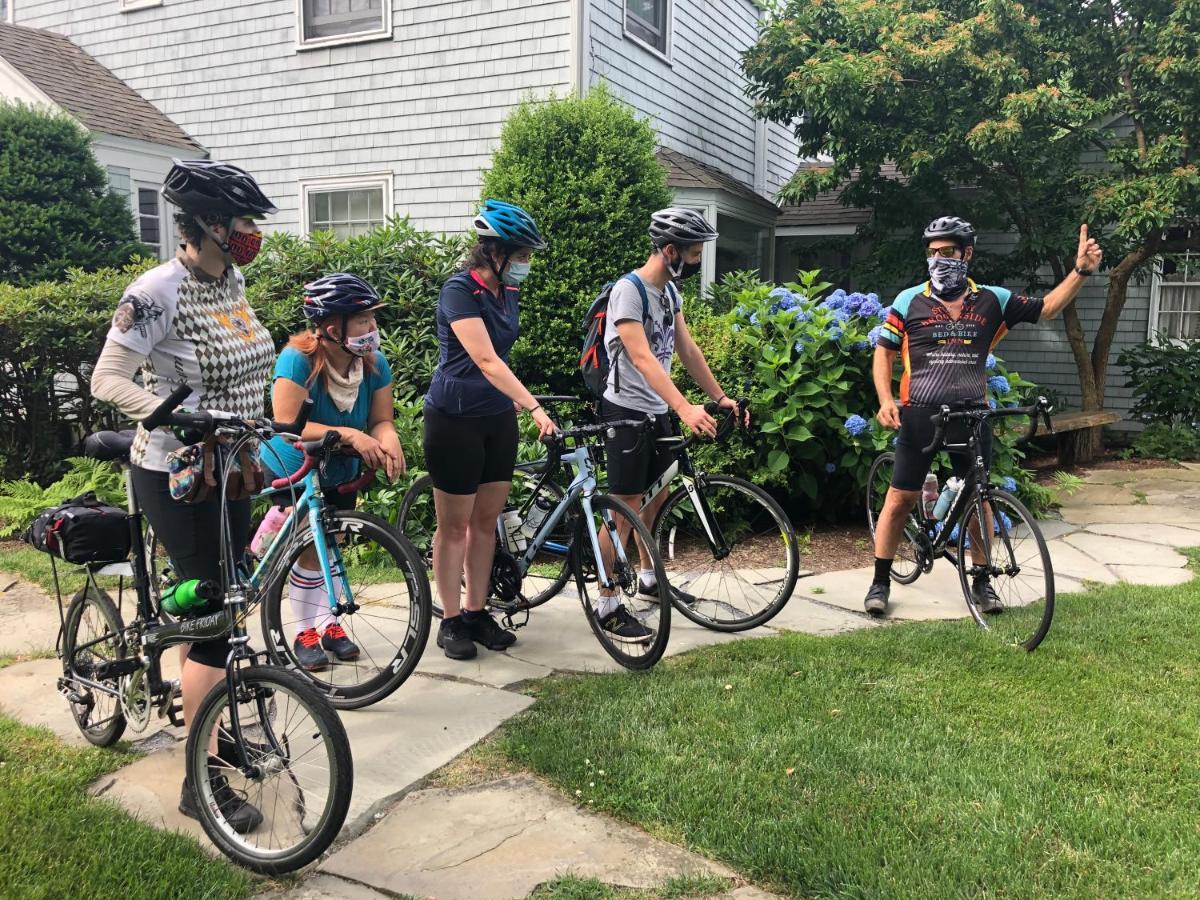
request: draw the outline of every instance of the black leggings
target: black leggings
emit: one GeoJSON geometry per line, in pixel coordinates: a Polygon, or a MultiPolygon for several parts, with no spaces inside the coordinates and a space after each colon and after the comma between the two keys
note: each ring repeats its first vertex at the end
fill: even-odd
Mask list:
{"type": "MultiPolygon", "coordinates": [[[[132,467],[132,480],[137,502],[170,557],[175,573],[180,580],[201,579],[221,581],[220,530],[220,496],[198,504],[184,504],[170,498],[167,473],[132,467]]],[[[234,559],[240,559],[247,543],[251,516],[251,500],[229,501],[229,521],[234,559]]],[[[187,658],[204,665],[223,669],[230,649],[228,638],[221,638],[192,643],[187,658]]],[[[214,613],[221,610],[224,599],[216,599],[196,614],[214,613]]]]}

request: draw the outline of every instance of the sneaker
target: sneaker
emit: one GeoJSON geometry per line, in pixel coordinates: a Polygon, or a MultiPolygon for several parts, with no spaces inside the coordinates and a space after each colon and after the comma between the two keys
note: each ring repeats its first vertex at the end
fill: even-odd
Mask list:
{"type": "Polygon", "coordinates": [[[619,606],[601,621],[601,626],[613,640],[623,643],[648,643],[653,637],[655,632],[647,627],[635,617],[623,606],[619,606]]]}
{"type": "MultiPolygon", "coordinates": [[[[225,775],[210,773],[209,778],[218,807],[229,825],[239,834],[245,834],[255,830],[262,824],[263,816],[259,810],[236,793],[229,785],[225,775]]],[[[182,788],[178,812],[193,819],[198,819],[195,793],[185,778],[182,788]]]]}
{"type": "Polygon", "coordinates": [[[872,583],[866,596],[864,606],[867,613],[873,616],[883,616],[887,611],[890,594],[890,584],[872,583]]]}
{"type": "Polygon", "coordinates": [[[516,635],[502,628],[495,620],[490,613],[481,612],[469,619],[463,616],[463,622],[472,640],[494,651],[505,650],[516,642],[516,635]]]}
{"type": "Polygon", "coordinates": [[[294,641],[293,648],[295,656],[299,665],[307,671],[320,671],[329,667],[329,660],[321,646],[321,640],[315,628],[309,628],[298,633],[294,641]]]}
{"type": "MultiPolygon", "coordinates": [[[[639,575],[638,594],[645,598],[647,602],[656,603],[660,600],[657,583],[644,581],[639,575]]],[[[695,606],[698,598],[671,585],[669,589],[674,601],[690,606],[695,606]]]]}
{"type": "Polygon", "coordinates": [[[443,619],[439,626],[436,642],[437,646],[443,649],[447,657],[456,660],[465,660],[474,658],[478,653],[470,633],[460,615],[447,619],[443,619]]]}
{"type": "Polygon", "coordinates": [[[1003,612],[1004,606],[988,579],[979,579],[974,581],[972,588],[973,601],[977,609],[985,615],[995,615],[1003,612]]]}
{"type": "Polygon", "coordinates": [[[359,647],[349,638],[341,625],[335,622],[329,625],[321,639],[321,647],[326,651],[333,653],[339,661],[348,661],[357,659],[360,653],[359,647]]]}

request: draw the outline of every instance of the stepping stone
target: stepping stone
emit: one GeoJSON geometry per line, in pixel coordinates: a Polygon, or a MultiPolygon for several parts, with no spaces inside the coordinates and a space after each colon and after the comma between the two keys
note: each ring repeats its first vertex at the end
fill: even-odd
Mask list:
{"type": "Polygon", "coordinates": [[[1113,565],[1112,569],[1122,581],[1137,585],[1158,586],[1172,586],[1185,584],[1193,580],[1194,575],[1188,568],[1167,568],[1152,566],[1135,566],[1113,565]]]}
{"type": "Polygon", "coordinates": [[[706,874],[733,877],[730,871],[694,854],[654,838],[640,830],[590,812],[528,776],[517,776],[470,788],[425,790],[411,793],[374,828],[333,855],[319,868],[322,873],[342,876],[392,895],[435,897],[439,900],[496,900],[525,897],[538,886],[566,873],[628,887],[653,888],[676,876],[706,874]]]}
{"type": "Polygon", "coordinates": [[[1096,470],[1088,470],[1082,474],[1084,481],[1088,484],[1105,485],[1124,484],[1132,481],[1140,474],[1134,471],[1115,469],[1098,469],[1096,470]]]}
{"type": "Polygon", "coordinates": [[[826,598],[822,596],[811,599],[804,596],[793,595],[792,599],[769,623],[772,628],[783,629],[817,635],[832,635],[863,628],[876,626],[878,622],[865,615],[860,606],[857,614],[841,608],[834,608],[821,602],[826,598]]]}
{"type": "Polygon", "coordinates": [[[183,815],[178,809],[184,772],[184,754],[185,742],[180,741],[171,749],[146,756],[100,779],[88,789],[90,795],[114,802],[130,814],[157,828],[179,832],[192,836],[207,850],[215,856],[220,854],[207,838],[199,821],[183,815]]]}
{"type": "Polygon", "coordinates": [[[1200,547],[1200,526],[1196,529],[1171,525],[1133,524],[1117,523],[1115,524],[1096,524],[1088,525],[1086,530],[1093,534],[1107,535],[1130,540],[1181,548],[1200,547]]]}
{"type": "Polygon", "coordinates": [[[1064,506],[1060,511],[1063,520],[1071,523],[1085,526],[1095,523],[1121,522],[1127,524],[1163,524],[1178,525],[1186,527],[1200,525],[1200,516],[1195,509],[1158,505],[1140,504],[1127,506],[1075,504],[1071,497],[1069,506],[1064,506]]]}
{"type": "MultiPolygon", "coordinates": [[[[428,641],[416,671],[423,674],[463,680],[496,688],[504,688],[524,682],[544,678],[552,673],[552,669],[546,666],[524,661],[510,652],[492,652],[480,646],[476,658],[471,660],[450,660],[436,643],[437,632],[441,619],[434,618],[428,641]]],[[[529,629],[520,629],[518,633],[518,643],[511,650],[518,650],[529,629]]]]}
{"type": "Polygon", "coordinates": [[[1074,506],[1085,505],[1131,505],[1137,503],[1137,497],[1128,485],[1122,484],[1097,484],[1087,483],[1064,499],[1074,506]]]}
{"type": "Polygon", "coordinates": [[[1108,566],[1152,566],[1166,568],[1181,568],[1187,565],[1187,559],[1169,547],[1121,538],[1086,532],[1081,532],[1060,539],[1065,543],[1086,554],[1098,562],[1108,566]]]}
{"type": "Polygon", "coordinates": [[[1067,542],[1076,536],[1066,537],[1047,542],[1056,581],[1061,575],[1080,581],[1090,581],[1105,584],[1112,584],[1118,581],[1117,576],[1107,567],[1088,554],[1067,542]]]}
{"type": "Polygon", "coordinates": [[[0,618],[6,624],[0,635],[0,656],[19,656],[37,654],[54,650],[60,627],[59,612],[55,600],[40,588],[17,579],[13,576],[0,572],[0,587],[8,586],[0,595],[0,618]]]}
{"type": "Polygon", "coordinates": [[[1047,519],[1037,522],[1045,540],[1050,541],[1056,538],[1079,531],[1081,526],[1058,519],[1047,519]]]}
{"type": "Polygon", "coordinates": [[[1152,481],[1166,483],[1160,486],[1160,489],[1173,483],[1200,482],[1200,465],[1192,463],[1185,463],[1182,468],[1165,468],[1134,470],[1129,473],[1135,481],[1152,481]]]}
{"type": "MultiPolygon", "coordinates": [[[[956,619],[968,616],[957,570],[946,561],[938,561],[930,573],[921,576],[914,584],[906,586],[893,583],[888,618],[894,620],[956,619]]],[[[865,567],[860,569],[820,574],[806,579],[797,586],[797,596],[806,598],[816,603],[834,606],[856,613],[862,613],[864,597],[873,577],[873,568],[865,567]],[[824,589],[819,594],[816,589],[824,589]]]]}
{"type": "Polygon", "coordinates": [[[391,900],[392,895],[384,894],[366,886],[331,875],[319,874],[306,878],[292,889],[279,889],[255,895],[254,900],[328,900],[333,897],[342,900],[391,900]]]}

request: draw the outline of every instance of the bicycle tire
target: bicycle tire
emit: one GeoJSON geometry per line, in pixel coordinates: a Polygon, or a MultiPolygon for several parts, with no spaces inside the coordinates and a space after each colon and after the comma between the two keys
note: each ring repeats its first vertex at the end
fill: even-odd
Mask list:
{"type": "MultiPolygon", "coordinates": [[[[93,643],[97,639],[94,635],[80,641],[79,631],[89,608],[93,608],[113,637],[114,655],[111,660],[125,658],[127,650],[124,640],[124,628],[117,607],[109,596],[89,579],[71,601],[64,622],[64,638],[62,652],[65,678],[70,686],[86,702],[79,704],[67,700],[72,716],[85,739],[96,746],[107,747],[119,740],[127,726],[119,698],[79,684],[78,678],[83,677],[96,681],[84,668],[90,666],[90,659],[76,659],[76,648],[93,643]],[[104,716],[96,727],[86,724],[96,705],[95,694],[102,693],[113,705],[112,716],[104,716]]],[[[119,690],[119,679],[110,679],[114,691],[119,690]]],[[[95,653],[85,648],[79,653],[94,657],[95,653]]]]}

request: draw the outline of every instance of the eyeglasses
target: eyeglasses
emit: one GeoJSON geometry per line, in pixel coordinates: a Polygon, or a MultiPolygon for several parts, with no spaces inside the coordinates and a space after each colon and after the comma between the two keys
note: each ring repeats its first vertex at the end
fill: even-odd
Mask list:
{"type": "Polygon", "coordinates": [[[930,258],[937,256],[943,258],[957,258],[962,252],[960,248],[955,246],[944,246],[937,248],[931,248],[927,249],[927,257],[930,258]]]}

